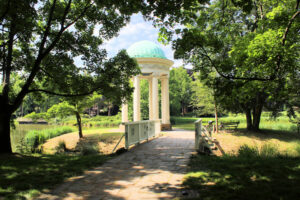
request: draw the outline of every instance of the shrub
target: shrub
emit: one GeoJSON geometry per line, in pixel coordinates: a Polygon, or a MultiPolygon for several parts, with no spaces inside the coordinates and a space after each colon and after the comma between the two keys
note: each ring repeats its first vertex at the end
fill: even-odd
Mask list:
{"type": "Polygon", "coordinates": [[[99,149],[98,144],[86,143],[85,143],[81,145],[79,149],[79,151],[80,151],[82,155],[87,155],[98,154],[100,152],[99,149]]]}
{"type": "Polygon", "coordinates": [[[66,144],[64,140],[60,140],[62,141],[59,141],[58,146],[57,145],[55,149],[57,154],[62,153],[64,153],[67,149],[66,144]]]}
{"type": "Polygon", "coordinates": [[[256,146],[249,146],[245,144],[240,147],[238,151],[238,157],[246,158],[246,159],[250,158],[261,157],[267,158],[265,157],[275,157],[280,155],[279,151],[278,150],[278,146],[275,145],[275,144],[269,143],[267,143],[263,145],[259,148],[256,146]]]}
{"type": "Polygon", "coordinates": [[[249,146],[245,144],[241,146],[240,147],[238,151],[238,157],[249,158],[257,157],[259,155],[259,151],[257,147],[255,146],[256,147],[252,146],[249,146]]]}

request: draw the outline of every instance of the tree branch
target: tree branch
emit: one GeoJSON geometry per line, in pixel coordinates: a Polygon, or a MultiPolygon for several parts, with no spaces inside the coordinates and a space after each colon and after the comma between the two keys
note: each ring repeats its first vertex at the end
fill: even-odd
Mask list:
{"type": "MultiPolygon", "coordinates": [[[[71,2],[73,0],[69,0],[68,4],[65,9],[64,13],[62,17],[61,26],[60,30],[52,42],[43,52],[39,52],[38,56],[35,62],[30,75],[23,87],[21,91],[17,96],[13,105],[13,109],[17,109],[20,104],[21,104],[22,100],[26,94],[31,92],[34,90],[29,90],[30,85],[32,84],[33,80],[40,68],[40,65],[44,57],[46,57],[55,46],[60,39],[61,36],[64,31],[75,23],[81,18],[83,17],[86,11],[90,8],[92,4],[90,0],[86,5],[86,6],[77,18],[72,22],[65,26],[64,27],[65,20],[70,8],[71,2]]],[[[48,92],[49,94],[58,95],[60,95],[49,91],[44,90],[42,91],[41,89],[41,92],[48,92]]],[[[52,9],[54,9],[52,5],[49,17],[50,18],[52,11],[53,13],[52,9]]],[[[77,96],[83,96],[88,94],[81,94],[79,95],[74,95],[77,96]]],[[[64,96],[67,94],[62,94],[59,96],[64,96]]],[[[51,26],[51,22],[50,20],[48,20],[48,23],[49,21],[51,26]]],[[[57,0],[54,0],[54,5],[56,1],[57,0]]],[[[46,26],[49,27],[50,29],[50,26],[46,26]]]]}
{"type": "Polygon", "coordinates": [[[46,90],[42,89],[36,89],[28,90],[28,93],[39,92],[41,92],[46,93],[52,95],[66,97],[77,97],[89,95],[96,91],[96,90],[100,88],[99,86],[98,88],[96,88],[88,92],[83,93],[79,94],[62,94],[46,90]]]}
{"type": "Polygon", "coordinates": [[[54,0],[52,6],[50,10],[49,17],[47,23],[46,29],[43,36],[40,46],[38,56],[40,56],[42,54],[44,47],[45,44],[49,33],[51,28],[51,24],[53,16],[54,10],[55,10],[56,2],[58,0],[54,0]]]}
{"type": "MultiPolygon", "coordinates": [[[[2,67],[4,68],[3,71],[5,77],[4,80],[4,85],[2,94],[3,94],[4,101],[6,101],[6,103],[9,103],[9,97],[8,99],[10,87],[10,77],[12,66],[11,68],[12,62],[12,57],[14,40],[15,32],[15,26],[16,28],[15,20],[15,16],[12,16],[12,20],[11,21],[8,42],[7,46],[8,50],[7,54],[7,58],[5,58],[6,62],[4,66],[2,67]]],[[[4,57],[6,56],[4,55],[3,55],[4,57]]]]}
{"type": "Polygon", "coordinates": [[[201,55],[203,55],[208,58],[208,59],[212,65],[213,67],[219,75],[226,79],[230,80],[235,79],[235,80],[239,80],[254,81],[254,80],[261,81],[268,81],[276,79],[272,77],[268,78],[252,77],[244,77],[230,76],[226,75],[219,71],[217,66],[215,65],[213,61],[207,53],[205,49],[202,47],[201,46],[202,50],[206,53],[201,55]]]}
{"type": "MultiPolygon", "coordinates": [[[[287,35],[292,24],[295,19],[300,13],[299,9],[297,12],[295,12],[291,19],[290,19],[285,31],[285,32],[282,38],[282,43],[283,47],[285,44],[285,40],[286,42],[287,35]]],[[[299,7],[299,0],[298,1],[297,7],[299,7]]]]}
{"type": "MultiPolygon", "coordinates": [[[[85,12],[89,9],[92,4],[93,3],[88,3],[84,9],[81,13],[74,21],[70,23],[65,26],[64,27],[65,18],[67,14],[68,10],[68,6],[65,10],[62,20],[61,24],[61,28],[60,30],[51,44],[45,51],[44,54],[46,55],[52,50],[59,40],[63,32],[75,23],[81,18],[84,16],[85,12]]],[[[71,0],[68,2],[71,3],[71,0]]]]}

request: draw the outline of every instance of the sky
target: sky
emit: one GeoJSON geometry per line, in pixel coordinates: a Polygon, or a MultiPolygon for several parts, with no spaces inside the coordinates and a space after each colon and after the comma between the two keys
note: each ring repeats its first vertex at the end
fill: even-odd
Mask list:
{"type": "Polygon", "coordinates": [[[148,40],[155,43],[161,47],[165,54],[167,58],[173,61],[174,61],[174,63],[173,67],[178,67],[183,65],[183,61],[181,60],[175,60],[173,56],[173,51],[170,45],[165,46],[161,44],[157,41],[158,37],[158,32],[159,30],[152,25],[152,22],[145,21],[142,16],[141,14],[136,14],[131,17],[131,20],[129,24],[122,28],[118,36],[106,42],[104,46],[106,48],[109,57],[113,57],[115,55],[122,49],[128,49],[133,43],[144,40],[148,40]]]}

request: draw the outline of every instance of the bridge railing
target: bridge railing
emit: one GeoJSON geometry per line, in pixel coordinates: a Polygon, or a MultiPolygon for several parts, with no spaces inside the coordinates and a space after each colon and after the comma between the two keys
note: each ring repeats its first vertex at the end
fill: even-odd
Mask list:
{"type": "Polygon", "coordinates": [[[128,122],[124,123],[125,127],[125,148],[127,149],[132,145],[137,144],[145,140],[158,136],[160,132],[160,128],[161,120],[146,120],[144,121],[128,122]]]}

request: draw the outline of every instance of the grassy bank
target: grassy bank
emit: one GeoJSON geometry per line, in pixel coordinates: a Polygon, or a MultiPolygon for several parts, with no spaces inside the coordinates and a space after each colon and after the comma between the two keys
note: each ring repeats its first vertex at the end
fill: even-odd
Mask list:
{"type": "Polygon", "coordinates": [[[0,156],[0,199],[5,196],[5,199],[22,199],[34,196],[41,192],[46,191],[52,188],[57,184],[63,182],[66,178],[82,174],[85,170],[95,166],[98,166],[106,161],[110,156],[101,155],[97,154],[84,156],[78,155],[42,155],[36,154],[29,156],[16,154],[12,156],[0,156]]]}
{"type": "MultiPolygon", "coordinates": [[[[266,112],[262,113],[260,125],[260,129],[265,130],[285,131],[292,132],[296,132],[297,128],[296,124],[290,122],[290,120],[286,115],[285,113],[282,113],[281,116],[275,119],[274,118],[270,118],[270,113],[266,112]]],[[[215,118],[200,117],[200,118],[192,117],[177,117],[173,116],[175,117],[171,117],[171,123],[172,121],[174,127],[179,128],[181,128],[189,130],[194,130],[194,122],[199,119],[202,118],[203,125],[207,125],[209,120],[210,121],[215,121],[215,118]]],[[[245,115],[241,114],[236,115],[232,114],[231,115],[219,118],[219,122],[226,122],[239,121],[240,123],[238,127],[240,129],[245,129],[247,125],[246,123],[246,119],[245,115]]]]}
{"type": "Polygon", "coordinates": [[[298,156],[294,156],[280,152],[273,145],[266,145],[260,148],[245,146],[241,146],[237,154],[230,154],[222,157],[198,155],[191,158],[190,163],[190,169],[188,174],[186,175],[184,183],[185,187],[197,191],[200,195],[200,197],[195,199],[208,200],[229,200],[236,199],[251,200],[255,199],[259,200],[270,199],[279,199],[283,200],[294,199],[299,199],[300,193],[300,156],[300,144],[298,147],[298,156]]]}
{"type": "Polygon", "coordinates": [[[30,131],[35,130],[39,131],[44,129],[48,129],[53,128],[58,126],[53,125],[35,124],[17,124],[15,128],[13,129],[11,129],[11,136],[12,148],[15,153],[17,150],[17,146],[22,142],[20,141],[24,140],[25,135],[30,131]]]}
{"type": "Polygon", "coordinates": [[[34,130],[28,131],[24,139],[21,144],[18,145],[18,150],[22,152],[32,152],[38,149],[40,145],[44,143],[49,139],[59,136],[64,134],[73,132],[76,129],[73,127],[68,127],[64,126],[62,127],[58,127],[49,129],[39,130],[34,130]]]}
{"type": "MultiPolygon", "coordinates": [[[[296,128],[294,124],[290,123],[289,118],[283,116],[271,121],[268,115],[264,114],[261,121],[261,132],[250,132],[245,130],[246,122],[243,116],[230,116],[219,119],[224,122],[235,121],[241,121],[238,130],[222,131],[218,134],[214,133],[213,137],[217,139],[227,155],[221,156],[220,152],[215,156],[195,155],[190,160],[189,169],[184,182],[185,187],[196,191],[200,196],[194,199],[209,200],[224,200],[241,199],[249,200],[256,199],[260,200],[267,199],[279,199],[283,200],[294,199],[298,199],[300,195],[300,135],[296,133],[296,128]]],[[[191,130],[194,130],[194,121],[198,118],[188,118],[182,119],[178,118],[175,127],[191,130]]],[[[214,118],[202,118],[205,126],[209,120],[214,120],[214,118]]]]}
{"type": "MultiPolygon", "coordinates": [[[[119,131],[118,129],[110,128],[92,128],[94,129],[83,130],[83,138],[79,140],[78,132],[69,133],[49,140],[43,145],[43,152],[46,153],[53,154],[57,152],[57,148],[60,142],[64,142],[67,149],[71,151],[79,151],[78,153],[82,151],[82,148],[86,149],[93,148],[97,148],[99,153],[106,154],[110,154],[117,143],[124,133],[119,131]]],[[[118,147],[119,148],[124,146],[124,138],[118,147]]]]}

